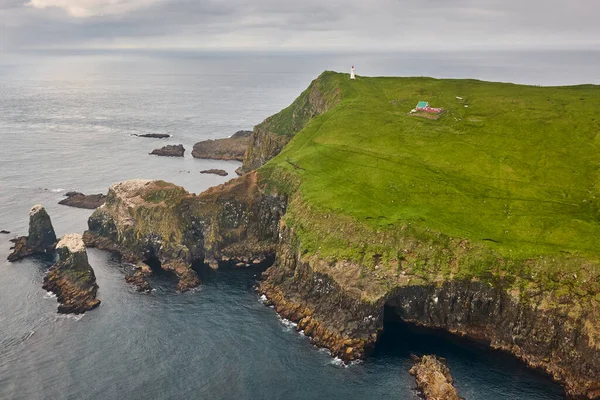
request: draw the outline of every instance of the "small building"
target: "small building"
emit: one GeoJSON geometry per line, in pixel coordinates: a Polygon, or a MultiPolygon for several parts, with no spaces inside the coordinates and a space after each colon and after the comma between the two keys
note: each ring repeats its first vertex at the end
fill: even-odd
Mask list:
{"type": "Polygon", "coordinates": [[[430,106],[428,102],[424,101],[419,101],[415,109],[417,111],[433,113],[439,113],[443,111],[443,109],[441,108],[434,108],[430,106]]]}

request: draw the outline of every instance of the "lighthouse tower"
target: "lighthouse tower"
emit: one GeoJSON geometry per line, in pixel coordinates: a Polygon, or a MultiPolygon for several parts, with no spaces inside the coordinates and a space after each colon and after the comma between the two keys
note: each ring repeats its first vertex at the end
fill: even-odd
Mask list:
{"type": "Polygon", "coordinates": [[[354,79],[353,80],[355,79],[355,74],[354,72],[355,68],[353,65],[351,68],[350,79],[354,79]]]}

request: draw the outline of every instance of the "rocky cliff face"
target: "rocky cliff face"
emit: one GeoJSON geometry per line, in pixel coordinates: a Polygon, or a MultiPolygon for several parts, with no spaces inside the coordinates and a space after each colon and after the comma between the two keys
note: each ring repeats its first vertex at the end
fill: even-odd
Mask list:
{"type": "Polygon", "coordinates": [[[597,327],[599,322],[598,316],[593,313],[594,308],[565,297],[558,297],[538,291],[507,292],[505,283],[499,282],[495,285],[474,281],[454,281],[437,285],[415,286],[404,287],[391,294],[388,303],[403,320],[434,328],[442,328],[455,333],[477,339],[489,341],[492,347],[510,352],[532,367],[541,369],[552,375],[554,380],[565,383],[568,395],[600,398],[600,346],[597,327]]]}
{"type": "Polygon", "coordinates": [[[11,241],[14,242],[13,251],[8,257],[8,261],[16,261],[25,257],[38,254],[43,254],[53,250],[56,243],[56,235],[49,216],[44,207],[38,204],[31,208],[29,218],[29,232],[28,236],[19,237],[11,241]]]}
{"type": "Polygon", "coordinates": [[[584,304],[576,299],[563,296],[556,296],[534,289],[517,291],[513,282],[497,282],[493,284],[476,281],[453,280],[426,283],[401,276],[395,280],[381,280],[375,274],[359,279],[357,265],[346,261],[325,261],[313,256],[301,256],[297,250],[297,242],[290,231],[284,228],[275,265],[265,272],[265,280],[259,285],[259,290],[282,316],[298,323],[297,329],[303,331],[316,345],[329,348],[334,355],[348,361],[363,357],[374,345],[383,327],[383,309],[392,310],[401,320],[429,327],[445,329],[453,333],[488,342],[491,346],[511,353],[533,368],[544,370],[564,386],[569,396],[593,399],[600,398],[600,340],[597,308],[592,304],[584,304]],[[368,288],[357,284],[365,279],[370,282],[368,288]]]}
{"type": "Polygon", "coordinates": [[[96,297],[98,287],[93,269],[89,264],[86,249],[81,235],[75,234],[71,234],[63,237],[56,246],[56,250],[59,258],[56,264],[52,266],[44,279],[43,288],[56,294],[59,304],[58,313],[71,313],[80,314],[93,309],[99,306],[100,302],[96,297]]]}
{"type": "Polygon", "coordinates": [[[132,262],[158,261],[163,269],[175,273],[179,279],[178,290],[185,291],[199,284],[196,273],[191,267],[194,262],[205,262],[215,268],[220,261],[231,261],[244,264],[261,261],[274,252],[277,238],[276,222],[285,210],[285,201],[275,195],[264,195],[260,189],[255,174],[249,174],[242,179],[213,188],[197,196],[187,192],[181,187],[160,181],[127,181],[110,187],[106,204],[95,212],[89,219],[89,229],[83,237],[88,245],[116,251],[132,262]]]}
{"type": "Polygon", "coordinates": [[[329,74],[326,72],[312,82],[308,89],[299,96],[290,106],[279,113],[268,118],[254,128],[245,152],[240,172],[245,173],[258,168],[281,152],[284,146],[315,117],[326,112],[337,105],[341,99],[340,90],[330,87],[329,74]]]}

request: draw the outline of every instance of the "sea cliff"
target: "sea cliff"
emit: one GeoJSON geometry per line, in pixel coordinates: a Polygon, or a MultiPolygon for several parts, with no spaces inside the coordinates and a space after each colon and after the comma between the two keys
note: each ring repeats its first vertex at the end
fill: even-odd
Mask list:
{"type": "MultiPolygon", "coordinates": [[[[426,78],[362,78],[351,82],[346,75],[327,72],[320,76],[292,105],[255,128],[244,161],[244,176],[196,195],[162,181],[129,181],[111,187],[106,204],[91,215],[86,243],[115,250],[134,262],[158,260],[163,268],[175,271],[178,276],[196,276],[191,266],[202,261],[216,268],[223,260],[242,265],[276,257],[258,287],[279,314],[293,321],[317,345],[329,348],[333,354],[348,362],[368,355],[383,328],[384,312],[419,325],[443,329],[489,343],[493,347],[510,352],[532,367],[545,371],[564,386],[569,396],[600,399],[600,260],[595,239],[600,232],[596,196],[597,161],[592,167],[591,134],[571,135],[568,119],[552,117],[563,100],[589,97],[596,87],[538,88],[473,81],[437,80],[426,78]],[[414,101],[434,95],[447,111],[438,121],[407,117],[414,101]],[[533,145],[551,134],[555,140],[546,143],[544,168],[531,161],[538,156],[533,145]],[[567,158],[557,156],[566,149],[578,156],[567,158]]],[[[591,100],[568,115],[581,121],[579,132],[593,132],[598,127],[580,116],[600,105],[591,100]]],[[[198,283],[197,278],[180,285],[182,290],[198,283]]]]}

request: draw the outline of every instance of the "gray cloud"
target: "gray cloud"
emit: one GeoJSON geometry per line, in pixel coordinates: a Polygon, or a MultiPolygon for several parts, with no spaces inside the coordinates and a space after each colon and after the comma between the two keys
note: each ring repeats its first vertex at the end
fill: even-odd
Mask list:
{"type": "Polygon", "coordinates": [[[600,3],[596,0],[376,0],[307,0],[294,2],[283,0],[0,0],[0,49],[11,50],[44,49],[141,48],[299,50],[403,50],[542,48],[600,48],[600,27],[595,17],[600,14],[600,3]]]}

